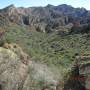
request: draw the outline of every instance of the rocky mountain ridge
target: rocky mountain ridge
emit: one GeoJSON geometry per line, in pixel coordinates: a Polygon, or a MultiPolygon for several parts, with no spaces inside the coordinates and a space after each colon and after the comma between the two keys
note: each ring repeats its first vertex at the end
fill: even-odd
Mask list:
{"type": "MultiPolygon", "coordinates": [[[[71,23],[75,26],[79,26],[84,24],[86,25],[90,23],[90,11],[89,11],[84,8],[74,8],[71,6],[64,4],[58,6],[48,5],[44,7],[28,7],[30,8],[18,7],[18,8],[13,5],[11,5],[5,8],[0,10],[0,14],[1,14],[6,17],[7,17],[10,22],[15,23],[21,25],[26,25],[33,28],[34,29],[38,31],[46,32],[59,31],[61,30],[62,32],[62,26],[70,25],[68,26],[72,27],[73,26],[69,23],[71,23]]],[[[68,31],[68,30],[66,27],[65,29],[68,31]]]]}
{"type": "Polygon", "coordinates": [[[90,88],[89,83],[90,85],[90,79],[89,81],[90,73],[89,74],[90,70],[89,71],[90,65],[90,23],[90,11],[87,10],[83,8],[74,8],[71,6],[63,4],[58,6],[48,5],[45,7],[31,7],[27,8],[21,7],[18,8],[13,5],[11,5],[5,8],[0,10],[0,90],[89,90],[90,88]],[[46,33],[40,33],[42,32],[48,32],[46,33]],[[28,54],[24,53],[27,52],[28,54]],[[52,32],[54,33],[49,33],[52,32]],[[63,35],[65,36],[60,36],[63,35]]]}

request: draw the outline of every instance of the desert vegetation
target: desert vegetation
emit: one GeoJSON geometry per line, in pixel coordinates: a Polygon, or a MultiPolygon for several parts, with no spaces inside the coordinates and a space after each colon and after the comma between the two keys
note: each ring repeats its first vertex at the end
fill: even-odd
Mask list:
{"type": "MultiPolygon", "coordinates": [[[[88,87],[89,89],[88,83],[89,83],[86,79],[86,86],[81,82],[78,79],[77,81],[69,79],[74,77],[72,76],[81,76],[81,73],[82,74],[86,75],[86,73],[90,71],[88,70],[87,72],[83,71],[84,67],[85,69],[89,68],[89,67],[90,61],[89,63],[90,56],[89,58],[90,52],[90,32],[89,17],[89,13],[90,12],[85,9],[80,8],[76,8],[76,9],[72,7],[67,5],[55,6],[49,5],[45,7],[36,7],[38,8],[32,7],[27,9],[25,8],[16,8],[16,7],[12,5],[10,6],[5,8],[1,10],[0,11],[0,63],[0,86],[1,90],[71,90],[86,90],[83,88],[88,87]],[[74,84],[75,88],[72,88],[74,84]],[[86,15],[85,19],[83,17],[86,15]],[[3,79],[4,81],[6,83],[3,83],[3,79]],[[79,86],[78,88],[78,84],[79,82],[79,86]],[[70,84],[67,83],[70,82],[70,84]],[[84,87],[81,86],[84,85],[84,87]],[[29,13],[31,12],[32,14],[29,13]]],[[[87,74],[88,78],[90,74],[87,74]]]]}

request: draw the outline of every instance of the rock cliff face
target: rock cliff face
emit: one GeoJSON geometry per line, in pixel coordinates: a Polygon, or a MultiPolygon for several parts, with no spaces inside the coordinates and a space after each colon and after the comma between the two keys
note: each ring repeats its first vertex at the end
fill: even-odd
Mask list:
{"type": "Polygon", "coordinates": [[[69,78],[65,83],[64,90],[90,90],[90,56],[77,56],[74,64],[72,68],[71,75],[70,74],[69,78]]]}
{"type": "MultiPolygon", "coordinates": [[[[23,25],[27,25],[31,27],[35,27],[35,30],[45,32],[60,31],[58,30],[62,29],[62,26],[71,25],[68,23],[73,23],[75,25],[84,24],[88,24],[90,21],[90,14],[89,14],[90,12],[83,8],[74,8],[68,5],[64,5],[66,4],[57,6],[48,5],[45,7],[33,7],[25,8],[21,7],[17,8],[13,5],[11,5],[5,8],[0,10],[0,13],[5,16],[8,17],[9,21],[17,24],[23,25]]],[[[63,28],[67,29],[65,27],[63,28]]],[[[67,30],[68,32],[68,29],[67,30]]]]}

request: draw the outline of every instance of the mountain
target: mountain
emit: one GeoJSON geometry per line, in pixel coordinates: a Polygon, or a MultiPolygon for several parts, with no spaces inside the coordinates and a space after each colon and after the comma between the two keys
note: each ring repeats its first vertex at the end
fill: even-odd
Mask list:
{"type": "Polygon", "coordinates": [[[90,11],[89,11],[84,8],[75,8],[69,5],[63,4],[64,5],[55,6],[48,4],[50,5],[48,5],[44,7],[31,7],[27,8],[21,7],[16,7],[13,5],[11,5],[5,8],[0,10],[0,90],[90,90],[90,79],[89,81],[90,73],[90,11]]]}
{"type": "MultiPolygon", "coordinates": [[[[49,5],[45,6],[47,7],[28,7],[30,8],[18,7],[18,8],[13,5],[11,5],[5,8],[0,10],[0,13],[4,15],[2,16],[4,16],[8,17],[8,19],[11,23],[15,23],[21,25],[27,25],[38,31],[46,32],[59,31],[61,30],[61,32],[63,27],[67,27],[66,25],[70,25],[71,25],[70,27],[72,27],[72,25],[69,23],[71,23],[75,26],[76,25],[78,26],[83,24],[87,25],[86,24],[90,23],[90,11],[89,11],[84,8],[73,8],[72,6],[64,4],[57,6],[49,5]]],[[[66,28],[65,29],[68,31],[68,29],[66,28]]]]}

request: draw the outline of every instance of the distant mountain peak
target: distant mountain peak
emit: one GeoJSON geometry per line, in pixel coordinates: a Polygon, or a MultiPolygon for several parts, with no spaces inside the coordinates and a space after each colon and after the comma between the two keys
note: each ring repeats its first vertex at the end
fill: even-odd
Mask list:
{"type": "Polygon", "coordinates": [[[51,7],[55,5],[53,5],[49,4],[45,7],[51,7]]]}
{"type": "Polygon", "coordinates": [[[15,6],[16,5],[12,4],[7,7],[5,8],[15,8],[15,6]]]}
{"type": "Polygon", "coordinates": [[[70,23],[75,23],[76,26],[78,22],[78,25],[83,24],[88,24],[86,23],[90,22],[90,12],[87,10],[83,8],[75,8],[69,5],[65,4],[60,5],[56,6],[54,6],[50,4],[46,5],[48,6],[42,7],[31,7],[27,8],[21,7],[16,7],[12,4],[7,7],[1,10],[0,11],[1,14],[8,18],[8,20],[12,23],[14,23],[22,25],[27,25],[35,27],[36,30],[37,28],[37,31],[39,26],[39,30],[45,31],[45,29],[47,33],[49,29],[49,31],[51,30],[52,32],[55,28],[56,31],[58,29],[59,31],[60,26],[64,26],[70,23]]]}

